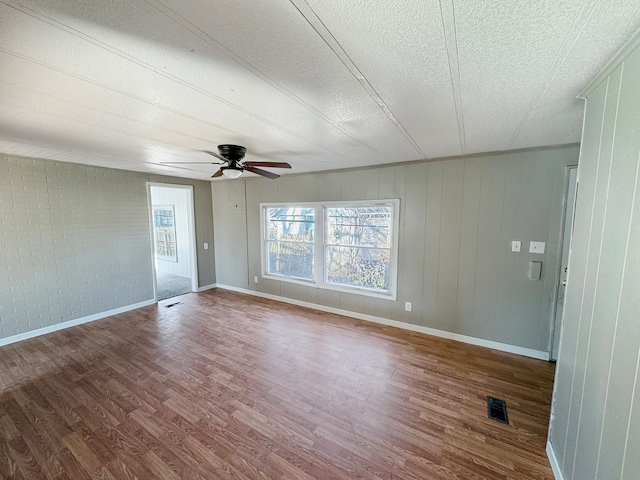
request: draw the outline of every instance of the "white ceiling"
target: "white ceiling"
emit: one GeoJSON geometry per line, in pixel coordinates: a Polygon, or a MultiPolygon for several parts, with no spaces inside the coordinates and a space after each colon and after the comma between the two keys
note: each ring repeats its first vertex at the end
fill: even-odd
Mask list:
{"type": "Polygon", "coordinates": [[[0,1],[0,152],[34,157],[206,179],[218,168],[212,165],[165,166],[159,162],[192,162],[212,159],[201,151],[227,142],[243,145],[248,148],[247,160],[288,161],[296,173],[576,142],[580,140],[583,103],[575,97],[640,26],[640,0],[226,0],[204,1],[164,0],[40,0],[0,1]]]}

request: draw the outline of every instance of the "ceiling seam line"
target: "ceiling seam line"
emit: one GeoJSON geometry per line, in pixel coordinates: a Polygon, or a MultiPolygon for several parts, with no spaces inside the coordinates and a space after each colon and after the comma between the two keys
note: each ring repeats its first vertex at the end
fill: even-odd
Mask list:
{"type": "Polygon", "coordinates": [[[459,92],[460,112],[461,122],[460,131],[463,153],[465,155],[467,150],[466,137],[466,132],[464,116],[464,107],[463,94],[460,73],[459,50],[457,40],[457,28],[455,10],[455,4],[453,0],[451,0],[452,12],[454,42],[456,57],[455,59],[456,63],[458,83],[459,92]]]}
{"type": "MultiPolygon", "coordinates": [[[[122,158],[102,153],[89,152],[89,151],[81,149],[71,149],[71,151],[78,152],[83,152],[81,159],[84,160],[100,157],[104,158],[110,161],[114,160],[118,163],[127,162],[122,158]]],[[[156,172],[151,172],[140,170],[133,170],[131,165],[120,167],[112,166],[106,167],[103,165],[82,162],[82,164],[104,168],[109,168],[121,170],[127,170],[150,174],[165,175],[171,175],[171,172],[164,172],[160,173],[156,172]]],[[[18,143],[33,148],[34,142],[28,143],[24,143],[22,139],[7,136],[0,134],[0,139],[18,143]]],[[[142,160],[138,162],[155,167],[161,167],[162,165],[142,160]]],[[[69,149],[69,145],[53,144],[54,149],[55,148],[69,149]]],[[[47,158],[43,160],[50,160],[68,163],[73,161],[70,160],[63,160],[52,158],[47,158]]],[[[38,148],[51,148],[51,144],[47,144],[37,143],[38,148]]],[[[185,168],[184,169],[199,173],[203,173],[203,172],[196,170],[185,168]]],[[[21,154],[8,154],[6,155],[25,156],[21,154]]],[[[205,180],[209,178],[207,172],[205,180]]],[[[54,156],[60,154],[58,151],[54,156]]],[[[173,167],[162,167],[165,168],[175,168],[173,167]]]]}
{"type": "Polygon", "coordinates": [[[455,13],[453,0],[445,0],[447,8],[443,4],[443,0],[439,0],[441,17],[447,52],[452,93],[454,100],[454,105],[458,127],[458,136],[462,155],[466,154],[466,137],[463,111],[461,85],[459,66],[459,61],[455,23],[455,13]],[[444,14],[446,9],[447,15],[444,14]]]}
{"type": "Polygon", "coordinates": [[[509,141],[507,148],[511,149],[529,121],[530,117],[537,107],[553,81],[564,62],[576,43],[580,35],[599,4],[601,0],[596,0],[586,18],[582,21],[582,25],[575,34],[573,40],[569,46],[565,47],[572,32],[576,26],[581,15],[585,10],[590,0],[585,0],[583,6],[566,34],[547,71],[539,88],[534,95],[526,111],[522,117],[509,141]]]}
{"type": "Polygon", "coordinates": [[[289,0],[292,5],[298,10],[303,17],[351,73],[394,125],[413,147],[425,159],[429,159],[415,140],[393,113],[390,108],[384,101],[347,53],[325,24],[305,0],[289,0]],[[300,7],[299,3],[303,3],[316,20],[323,28],[319,29],[309,15],[305,14],[300,7]],[[330,43],[329,38],[333,39],[335,46],[330,43]],[[322,29],[327,35],[323,34],[322,29]]]}
{"type": "MultiPolygon", "coordinates": [[[[29,91],[35,94],[42,95],[60,102],[69,104],[75,107],[79,107],[104,115],[114,117],[123,121],[127,121],[144,125],[142,121],[134,118],[125,116],[91,107],[82,106],[70,100],[44,92],[40,91],[0,79],[0,84],[3,84],[29,91]]],[[[175,130],[172,130],[165,127],[159,127],[154,127],[160,131],[172,134],[179,135],[201,141],[208,141],[208,140],[175,130]]],[[[200,120],[187,116],[183,117],[196,121],[200,120]]],[[[206,122],[202,122],[210,126],[220,128],[216,125],[210,124],[206,122]]],[[[31,108],[19,107],[26,110],[37,111],[31,108]]],[[[59,118],[63,118],[56,115],[50,115],[59,118]]],[[[118,130],[110,130],[114,132],[118,132],[118,130]]],[[[144,137],[137,136],[140,138],[146,138],[144,137]]]]}
{"type": "MultiPolygon", "coordinates": [[[[85,77],[62,70],[56,68],[43,62],[0,47],[0,51],[6,54],[20,59],[77,79],[118,94],[134,99],[175,114],[211,125],[211,124],[201,119],[190,116],[171,108],[151,102],[143,98],[121,91],[85,77]]],[[[342,156],[344,156],[334,152],[323,145],[317,144],[301,135],[266,119],[250,111],[234,105],[206,92],[206,91],[195,88],[194,90],[210,98],[238,110],[247,115],[295,137],[312,145],[331,153],[342,156]]]]}
{"type": "MultiPolygon", "coordinates": [[[[176,23],[194,35],[210,45],[214,43],[213,47],[232,60],[255,75],[266,83],[323,120],[353,140],[370,150],[381,158],[386,157],[377,149],[363,140],[355,136],[342,126],[294,93],[281,85],[259,69],[250,63],[244,60],[228,48],[219,42],[195,25],[163,3],[159,0],[155,0],[169,11],[176,17],[184,21],[187,25],[183,24],[167,13],[150,2],[154,0],[145,0],[145,2],[176,23]],[[188,25],[194,28],[197,32],[188,27],[188,25]]],[[[344,156],[336,152],[334,153],[344,158],[344,156]]]]}
{"type": "MultiPolygon", "coordinates": [[[[99,128],[103,131],[116,135],[121,135],[128,136],[142,140],[150,141],[156,144],[167,146],[175,148],[175,145],[163,142],[163,141],[133,133],[105,127],[87,123],[53,114],[48,114],[47,118],[57,119],[68,122],[72,124],[77,123],[82,123],[93,128],[99,128]]],[[[208,140],[179,132],[173,131],[161,127],[157,129],[171,134],[180,135],[200,141],[205,142],[208,140]]],[[[36,109],[21,106],[9,105],[13,108],[29,112],[38,113],[36,109]]],[[[115,115],[117,117],[137,123],[141,123],[143,122],[115,115]]],[[[172,156],[188,158],[182,155],[172,153],[172,156]]],[[[147,148],[142,148],[142,150],[150,150],[147,148]]]]}
{"type": "MultiPolygon", "coordinates": [[[[14,7],[4,2],[0,2],[25,14],[37,20],[42,21],[81,39],[102,48],[107,51],[150,71],[210,98],[226,105],[282,131],[298,138],[329,153],[342,157],[343,155],[330,149],[324,145],[317,144],[301,135],[290,130],[240,106],[226,100],[199,87],[179,78],[161,71],[152,66],[136,59],[121,51],[85,34],[78,35],[74,33],[75,29],[61,23],[56,22],[67,27],[72,31],[67,30],[14,7]]],[[[0,51],[8,54],[70,76],[120,94],[127,96],[181,115],[183,114],[175,110],[155,104],[141,98],[123,92],[78,75],[58,69],[39,61],[8,50],[0,46],[0,51]]],[[[190,117],[195,120],[202,121],[202,120],[190,117]]],[[[53,22],[57,21],[49,19],[53,22]]]]}

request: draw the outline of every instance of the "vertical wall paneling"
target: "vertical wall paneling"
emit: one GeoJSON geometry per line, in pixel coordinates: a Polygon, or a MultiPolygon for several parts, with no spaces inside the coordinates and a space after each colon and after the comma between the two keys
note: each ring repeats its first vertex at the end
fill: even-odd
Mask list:
{"type": "Polygon", "coordinates": [[[546,263],[559,261],[558,223],[562,222],[562,191],[557,191],[557,178],[563,175],[567,165],[577,163],[578,147],[564,147],[555,149],[544,149],[338,172],[287,176],[276,180],[250,179],[234,182],[225,180],[213,183],[217,256],[224,257],[216,264],[220,283],[383,318],[538,350],[547,350],[552,311],[547,305],[555,298],[558,266],[546,263]],[[261,270],[260,259],[259,204],[267,202],[296,202],[375,199],[400,198],[398,284],[397,302],[311,287],[262,278],[256,286],[252,278],[261,270]],[[234,196],[230,183],[246,187],[246,215],[229,200],[234,196]],[[532,281],[527,278],[528,262],[535,258],[546,264],[542,280],[532,281]],[[545,255],[528,254],[528,243],[532,240],[548,242],[545,255]],[[510,241],[523,240],[523,252],[511,253],[510,241]],[[412,312],[405,312],[404,303],[412,302],[412,312]],[[248,247],[244,259],[237,256],[248,247]]]}
{"type": "MultiPolygon", "coordinates": [[[[640,455],[634,454],[640,450],[640,393],[631,397],[632,403],[629,410],[629,417],[626,436],[619,435],[611,436],[609,430],[602,434],[609,434],[608,438],[616,438],[616,441],[602,449],[600,457],[601,461],[600,470],[604,473],[622,468],[621,480],[634,480],[640,470],[640,455]],[[616,446],[624,444],[623,448],[610,457],[604,456],[616,446]],[[622,456],[622,467],[614,463],[622,456]]],[[[635,378],[629,384],[635,393],[640,387],[640,352],[632,352],[636,355],[635,378]]],[[[619,409],[625,409],[628,396],[624,400],[612,398],[613,401],[620,401],[619,409]]],[[[637,345],[639,341],[637,327],[631,340],[637,345]]],[[[625,316],[626,324],[633,318],[637,319],[634,312],[634,316],[625,316]]],[[[636,303],[632,308],[637,312],[640,306],[636,303]]],[[[640,229],[635,228],[635,233],[640,235],[640,229]]],[[[640,259],[636,258],[636,265],[640,265],[640,259]]],[[[623,349],[620,349],[619,356],[624,355],[623,349]]],[[[629,370],[634,371],[633,363],[629,370]]],[[[635,226],[639,224],[636,218],[635,226]]],[[[633,358],[632,354],[627,358],[633,358]]],[[[636,270],[635,275],[640,273],[636,270]]],[[[623,377],[622,381],[628,379],[623,377]]],[[[639,298],[634,294],[635,299],[639,298]]]]}
{"type": "MultiPolygon", "coordinates": [[[[509,331],[512,315],[513,280],[515,273],[515,264],[518,253],[511,252],[511,241],[516,240],[522,240],[517,231],[518,214],[520,206],[522,183],[524,179],[523,172],[523,156],[521,152],[507,155],[506,160],[505,182],[502,203],[502,213],[500,245],[502,254],[500,254],[496,303],[496,313],[493,336],[497,341],[506,343],[510,342],[509,331]]],[[[522,245],[526,250],[526,241],[522,245]]],[[[546,322],[542,322],[543,329],[546,322]]]]}
{"type": "Polygon", "coordinates": [[[342,174],[333,172],[335,173],[322,174],[318,174],[319,189],[322,193],[323,198],[326,198],[326,201],[335,201],[341,199],[341,180],[342,174]]]}
{"type": "MultiPolygon", "coordinates": [[[[613,156],[614,136],[621,135],[623,128],[608,131],[607,136],[603,135],[600,161],[607,169],[607,183],[601,186],[607,199],[601,214],[602,220],[601,237],[598,254],[592,261],[597,272],[590,304],[583,305],[583,312],[592,311],[589,332],[589,339],[586,346],[588,352],[585,357],[585,374],[583,382],[583,399],[581,404],[579,418],[598,418],[598,420],[579,424],[579,431],[576,441],[575,466],[575,476],[587,475],[596,469],[599,446],[598,442],[593,442],[591,438],[600,438],[602,427],[602,412],[604,408],[615,322],[601,322],[597,320],[608,312],[617,310],[624,259],[619,252],[624,251],[630,220],[630,210],[632,206],[636,165],[630,162],[614,162],[613,156]],[[611,212],[613,205],[617,211],[611,212]],[[584,397],[584,392],[592,393],[584,397]]],[[[609,121],[614,122],[619,115],[619,94],[620,68],[610,79],[607,105],[611,105],[609,121]]]]}
{"type": "Polygon", "coordinates": [[[640,251],[637,240],[640,236],[640,187],[637,180],[640,167],[640,103],[637,86],[640,82],[640,36],[636,36],[613,62],[586,90],[587,101],[578,175],[578,191],[564,315],[550,424],[549,445],[558,461],[563,478],[568,480],[625,479],[637,478],[640,467],[640,439],[638,366],[640,362],[640,301],[637,293],[640,282],[640,251]]]}
{"type": "Polygon", "coordinates": [[[368,199],[373,200],[381,198],[379,195],[379,169],[369,169],[362,172],[366,179],[366,193],[365,198],[368,199]]]}
{"type": "MultiPolygon", "coordinates": [[[[211,186],[213,201],[213,208],[216,260],[216,268],[218,283],[244,288],[249,286],[248,278],[247,209],[245,203],[245,180],[228,181],[212,182],[211,186]]],[[[255,225],[251,227],[251,232],[256,232],[255,225]]]]}
{"type": "MultiPolygon", "coordinates": [[[[556,371],[556,393],[553,400],[558,415],[553,414],[550,424],[550,435],[560,465],[566,468],[566,443],[569,430],[567,426],[573,409],[571,405],[579,402],[573,399],[573,376],[583,365],[575,365],[581,323],[574,321],[568,321],[570,315],[579,314],[587,264],[588,241],[582,240],[589,237],[595,192],[595,181],[598,163],[597,161],[586,162],[580,161],[578,171],[578,184],[572,245],[569,262],[568,281],[565,299],[565,307],[561,338],[561,346],[556,371]]],[[[602,118],[597,113],[603,111],[606,97],[607,82],[605,82],[587,99],[581,153],[582,159],[593,155],[597,157],[600,141],[602,118]]]]}
{"type": "Polygon", "coordinates": [[[583,284],[582,299],[578,313],[582,319],[580,323],[575,363],[577,367],[573,376],[573,393],[572,400],[576,408],[571,409],[569,420],[569,428],[570,434],[567,438],[566,449],[565,468],[573,475],[577,451],[579,430],[582,417],[582,401],[587,373],[585,369],[591,341],[591,329],[593,318],[593,303],[595,297],[604,223],[601,221],[604,216],[611,164],[611,144],[615,121],[615,113],[617,109],[618,85],[610,79],[608,85],[607,94],[597,156],[598,167],[596,171],[595,186],[587,249],[585,279],[583,284]]]}
{"type": "Polygon", "coordinates": [[[464,171],[462,205],[461,233],[460,238],[458,281],[456,315],[454,322],[454,333],[468,332],[471,334],[473,327],[474,307],[473,303],[475,282],[476,262],[478,251],[478,234],[480,193],[482,181],[482,159],[466,159],[464,163],[464,171]]]}
{"type": "MultiPolygon", "coordinates": [[[[549,249],[546,253],[546,263],[551,269],[555,264],[559,269],[561,262],[564,219],[568,191],[569,169],[566,165],[571,165],[572,157],[566,158],[567,151],[561,150],[556,153],[556,167],[554,175],[551,203],[549,237],[550,241],[559,242],[560,249],[549,249]],[[563,206],[560,211],[552,207],[559,204],[563,206]]],[[[541,298],[540,313],[544,318],[548,315],[555,319],[556,314],[555,309],[557,302],[556,297],[549,297],[546,293],[541,298]]],[[[550,272],[542,278],[544,292],[556,292],[559,287],[560,273],[558,269],[554,272],[550,272]]],[[[540,328],[538,335],[539,339],[539,349],[551,349],[551,333],[554,327],[552,321],[552,329],[540,328]]]]}
{"type": "Polygon", "coordinates": [[[404,310],[404,304],[402,292],[404,292],[405,286],[403,273],[406,257],[405,252],[406,248],[405,243],[405,224],[407,220],[406,183],[406,166],[400,166],[395,169],[395,177],[394,193],[392,197],[400,200],[401,215],[399,221],[399,227],[398,242],[399,246],[398,253],[398,273],[397,277],[398,287],[398,301],[394,302],[385,301],[390,304],[391,318],[396,319],[402,318],[404,310]]]}
{"type": "MultiPolygon", "coordinates": [[[[511,310],[512,314],[521,317],[522,321],[518,323],[510,323],[508,343],[520,344],[525,343],[539,347],[539,321],[542,296],[548,297],[550,303],[555,297],[555,287],[545,295],[543,279],[532,281],[528,277],[529,262],[534,261],[542,261],[542,279],[548,275],[557,275],[557,265],[548,265],[546,261],[549,254],[549,249],[560,248],[558,242],[548,238],[553,181],[556,165],[556,152],[552,150],[523,152],[523,168],[517,226],[517,233],[522,241],[522,252],[515,257],[515,270],[511,310]],[[545,255],[529,254],[530,241],[546,241],[545,255]]],[[[562,202],[554,206],[557,212],[562,210],[562,202]]]]}
{"type": "Polygon", "coordinates": [[[404,237],[403,248],[400,254],[403,258],[403,268],[398,272],[403,285],[402,296],[398,296],[402,307],[401,321],[412,324],[421,324],[421,303],[423,291],[423,277],[426,205],[427,191],[427,163],[408,165],[406,169],[404,223],[404,237]],[[412,302],[412,312],[404,311],[404,302],[412,302]]]}
{"type": "MultiPolygon", "coordinates": [[[[363,200],[367,198],[367,170],[358,170],[356,171],[351,171],[349,177],[351,178],[350,187],[350,192],[349,194],[352,200],[363,200]]],[[[343,200],[347,200],[346,196],[343,200]]]]}
{"type": "Polygon", "coordinates": [[[438,277],[436,316],[436,328],[451,332],[455,331],[456,317],[456,311],[458,300],[458,282],[462,220],[462,210],[464,167],[464,160],[457,159],[443,163],[442,205],[440,219],[440,251],[438,277]]]}
{"type": "Polygon", "coordinates": [[[482,164],[480,200],[479,205],[479,213],[478,232],[473,306],[474,312],[473,324],[471,331],[473,336],[481,338],[491,337],[495,330],[496,310],[500,261],[501,254],[505,249],[501,242],[501,229],[503,218],[503,193],[505,189],[506,169],[506,156],[501,156],[484,160],[482,164]]]}
{"type": "Polygon", "coordinates": [[[354,172],[352,171],[348,171],[343,173],[339,175],[340,183],[340,200],[344,200],[346,201],[358,199],[354,197],[352,186],[352,179],[354,172]]]}
{"type": "Polygon", "coordinates": [[[378,171],[378,188],[379,198],[383,199],[387,199],[396,198],[395,192],[396,177],[396,173],[397,169],[393,167],[388,167],[384,168],[375,169],[378,171]]]}
{"type": "MultiPolygon", "coordinates": [[[[639,109],[637,98],[637,85],[640,78],[640,50],[636,50],[626,63],[620,89],[620,97],[623,101],[630,97],[635,97],[635,102],[620,101],[615,139],[616,151],[611,185],[622,183],[624,190],[613,192],[614,198],[610,202],[618,198],[623,202],[618,211],[609,209],[611,220],[607,228],[608,233],[620,232],[620,237],[605,254],[607,258],[611,255],[625,251],[625,256],[617,285],[617,322],[615,326],[605,405],[602,432],[600,438],[600,451],[598,471],[603,477],[616,475],[622,470],[620,466],[624,464],[624,478],[631,478],[640,471],[640,456],[633,453],[640,451],[640,388],[638,381],[640,358],[640,329],[638,325],[638,313],[640,309],[640,300],[637,294],[638,279],[640,279],[640,250],[637,246],[640,238],[640,188],[639,179],[640,161],[627,161],[640,153],[640,138],[637,134],[639,109]],[[622,412],[629,412],[627,435],[617,434],[617,419],[626,417],[622,412]],[[628,229],[624,223],[627,215],[631,216],[628,229]],[[632,192],[627,190],[633,181],[632,192]]],[[[608,270],[601,280],[616,277],[608,270]]]]}
{"type": "Polygon", "coordinates": [[[443,175],[443,163],[428,163],[426,193],[427,191],[424,225],[424,266],[423,271],[422,326],[437,328],[437,300],[440,251],[440,232],[442,201],[443,175]]]}

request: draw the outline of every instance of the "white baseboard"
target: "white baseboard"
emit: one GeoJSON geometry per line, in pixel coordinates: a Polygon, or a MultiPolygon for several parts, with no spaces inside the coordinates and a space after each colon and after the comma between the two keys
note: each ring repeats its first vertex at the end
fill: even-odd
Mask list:
{"type": "Polygon", "coordinates": [[[556,456],[551,443],[547,440],[546,450],[547,454],[554,476],[555,480],[563,480],[563,476],[556,456]]]}
{"type": "Polygon", "coordinates": [[[97,320],[136,309],[151,305],[156,304],[157,300],[149,300],[103,312],[60,323],[8,337],[0,339],[0,347],[6,345],[10,344],[56,331],[97,320]]]}
{"type": "Polygon", "coordinates": [[[210,289],[217,288],[217,284],[213,283],[215,284],[206,285],[198,288],[197,292],[202,292],[210,289]]]}
{"type": "Polygon", "coordinates": [[[403,329],[417,332],[479,346],[547,361],[549,360],[549,353],[544,351],[536,350],[469,336],[417,325],[413,325],[407,323],[370,315],[312,303],[242,288],[220,284],[215,284],[219,288],[269,299],[345,316],[403,329]]]}

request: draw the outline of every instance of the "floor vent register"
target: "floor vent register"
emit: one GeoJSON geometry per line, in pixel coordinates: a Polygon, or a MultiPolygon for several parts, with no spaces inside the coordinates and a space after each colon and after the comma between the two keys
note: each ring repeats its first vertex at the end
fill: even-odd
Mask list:
{"type": "Polygon", "coordinates": [[[493,397],[487,396],[487,410],[489,418],[508,425],[509,424],[507,412],[506,404],[504,400],[495,398],[493,397]]]}

